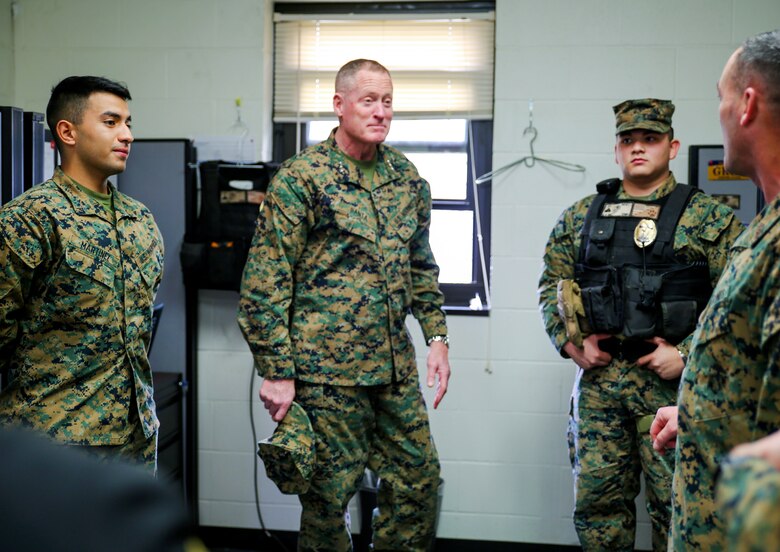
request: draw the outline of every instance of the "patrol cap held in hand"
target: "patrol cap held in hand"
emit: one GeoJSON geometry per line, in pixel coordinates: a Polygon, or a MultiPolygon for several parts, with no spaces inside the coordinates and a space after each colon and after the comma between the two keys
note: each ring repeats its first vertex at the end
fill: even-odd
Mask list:
{"type": "Polygon", "coordinates": [[[283,494],[303,494],[308,490],[314,470],[316,457],[315,450],[314,432],[308,416],[302,407],[297,403],[293,401],[283,420],[279,423],[272,436],[258,443],[258,454],[264,462],[267,475],[277,486],[283,494]]]}
{"type": "Polygon", "coordinates": [[[672,116],[675,110],[674,104],[670,100],[648,99],[639,99],[627,100],[613,107],[616,118],[616,134],[639,129],[649,130],[661,133],[668,133],[672,127],[672,116]]]}

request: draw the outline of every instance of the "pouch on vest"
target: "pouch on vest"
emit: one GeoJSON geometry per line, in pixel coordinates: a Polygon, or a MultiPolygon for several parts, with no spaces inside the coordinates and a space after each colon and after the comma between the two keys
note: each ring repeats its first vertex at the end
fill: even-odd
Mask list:
{"type": "Polygon", "coordinates": [[[592,329],[594,333],[617,333],[623,328],[623,308],[617,271],[612,265],[596,268],[590,267],[585,270],[579,280],[583,305],[592,329]]]}
{"type": "Polygon", "coordinates": [[[592,221],[589,231],[588,244],[586,249],[585,260],[586,264],[593,265],[606,265],[608,262],[609,243],[613,236],[615,228],[615,219],[596,219],[592,221]]]}
{"type": "Polygon", "coordinates": [[[664,273],[663,300],[660,304],[660,311],[659,320],[662,325],[662,334],[671,344],[677,344],[690,334],[695,328],[700,314],[708,302],[712,290],[709,284],[709,271],[707,263],[693,263],[693,264],[677,268],[664,273]]]}
{"type": "Polygon", "coordinates": [[[640,267],[625,267],[623,273],[624,321],[624,334],[625,338],[648,339],[660,334],[656,330],[657,315],[659,308],[657,299],[663,284],[663,275],[640,267]]]}
{"type": "Polygon", "coordinates": [[[694,300],[681,300],[679,301],[669,301],[661,303],[663,332],[669,342],[673,344],[677,344],[690,334],[695,329],[698,318],[698,314],[697,302],[694,300]]]}

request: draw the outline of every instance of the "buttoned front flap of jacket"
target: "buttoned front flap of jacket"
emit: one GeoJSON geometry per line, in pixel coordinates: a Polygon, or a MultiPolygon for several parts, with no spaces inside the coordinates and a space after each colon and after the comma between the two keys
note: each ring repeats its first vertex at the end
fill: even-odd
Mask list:
{"type": "MultiPolygon", "coordinates": [[[[164,248],[161,234],[148,209],[139,203],[119,193],[115,195],[118,215],[117,226],[120,246],[124,261],[124,301],[126,349],[133,371],[137,404],[146,436],[150,437],[159,427],[153,398],[152,373],[147,354],[152,332],[152,311],[156,294],[162,280],[164,259],[164,248]]],[[[158,371],[164,367],[157,367],[158,371]]]]}
{"type": "Polygon", "coordinates": [[[414,352],[405,324],[406,315],[419,299],[432,304],[421,309],[423,323],[445,327],[436,277],[439,273],[427,243],[431,194],[425,181],[418,176],[413,166],[394,150],[380,146],[373,184],[364,182],[360,171],[329,141],[309,149],[284,165],[273,180],[260,216],[242,290],[241,324],[262,374],[303,379],[307,381],[343,385],[370,385],[387,383],[415,369],[414,352]],[[257,320],[271,303],[278,306],[273,319],[257,320]],[[266,341],[257,333],[264,331],[275,338],[266,341]]]}

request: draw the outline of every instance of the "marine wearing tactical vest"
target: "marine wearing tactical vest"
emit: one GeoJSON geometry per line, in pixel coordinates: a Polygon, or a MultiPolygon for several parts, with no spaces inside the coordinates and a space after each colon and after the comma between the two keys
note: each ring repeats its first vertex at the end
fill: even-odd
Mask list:
{"type": "MultiPolygon", "coordinates": [[[[617,178],[601,182],[597,187],[599,193],[588,211],[582,229],[578,263],[575,268],[575,280],[580,288],[584,311],[592,332],[620,334],[630,341],[622,344],[619,354],[625,354],[628,360],[634,360],[656,347],[641,340],[659,336],[675,345],[693,331],[698,317],[708,300],[712,290],[709,280],[709,270],[706,258],[692,262],[678,257],[672,246],[676,226],[692,195],[701,191],[690,186],[678,183],[672,194],[652,200],[623,200],[616,198],[621,183],[617,178]]],[[[603,343],[601,347],[615,347],[614,343],[603,343]]]]}
{"type": "Polygon", "coordinates": [[[678,183],[668,167],[681,147],[670,126],[674,107],[669,100],[643,99],[625,101],[613,108],[616,119],[615,158],[623,177],[599,183],[596,192],[565,208],[552,231],[544,255],[544,268],[539,284],[539,303],[546,331],[561,356],[571,358],[578,366],[569,412],[569,448],[575,487],[574,525],[584,551],[629,551],[634,549],[636,520],[635,501],[641,489],[640,475],[644,476],[646,505],[651,522],[653,550],[665,551],[671,512],[672,460],[654,451],[648,428],[657,409],[676,401],[679,378],[697,318],[727,262],[730,247],[743,228],[731,209],[693,188],[678,183]]]}

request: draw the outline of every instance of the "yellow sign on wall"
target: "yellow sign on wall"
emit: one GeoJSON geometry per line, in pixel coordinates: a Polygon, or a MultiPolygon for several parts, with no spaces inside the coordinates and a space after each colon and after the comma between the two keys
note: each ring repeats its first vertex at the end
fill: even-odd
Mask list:
{"type": "Polygon", "coordinates": [[[731,180],[748,180],[748,178],[743,176],[728,172],[725,168],[722,160],[713,160],[708,163],[708,180],[712,181],[731,180]]]}

